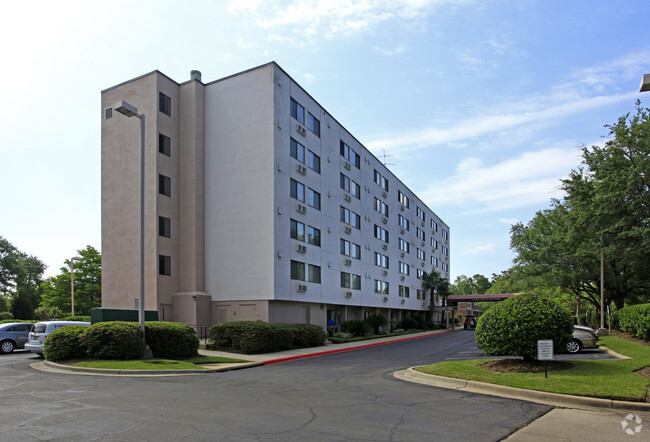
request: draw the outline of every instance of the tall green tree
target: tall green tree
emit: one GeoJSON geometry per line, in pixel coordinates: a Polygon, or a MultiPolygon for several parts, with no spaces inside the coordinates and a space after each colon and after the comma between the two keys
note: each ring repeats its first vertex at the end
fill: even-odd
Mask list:
{"type": "Polygon", "coordinates": [[[429,273],[424,273],[422,280],[422,288],[424,292],[429,294],[429,319],[433,318],[433,313],[436,302],[441,298],[444,305],[446,303],[446,299],[450,294],[450,286],[449,281],[441,276],[441,274],[434,270],[429,273]]]}
{"type": "Polygon", "coordinates": [[[46,267],[44,263],[36,257],[20,251],[4,238],[0,236],[0,296],[4,299],[0,303],[6,307],[10,305],[13,317],[19,319],[31,319],[40,300],[39,285],[42,279],[42,275],[46,267]]]}
{"type": "Polygon", "coordinates": [[[458,276],[450,287],[451,293],[457,295],[466,295],[485,294],[492,285],[491,281],[483,275],[479,274],[475,274],[474,276],[470,277],[463,275],[458,276]]]}
{"type": "MultiPolygon", "coordinates": [[[[92,308],[101,306],[101,256],[97,249],[89,245],[84,249],[77,252],[81,258],[74,263],[74,287],[75,315],[89,315],[92,308]]],[[[42,293],[41,298],[41,307],[50,308],[55,307],[64,312],[71,312],[71,273],[70,260],[66,260],[60,274],[49,278],[41,284],[42,293]]]]}

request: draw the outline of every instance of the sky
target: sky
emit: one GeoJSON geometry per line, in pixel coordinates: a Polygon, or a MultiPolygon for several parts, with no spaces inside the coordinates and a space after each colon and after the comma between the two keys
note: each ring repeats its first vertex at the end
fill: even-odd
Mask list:
{"type": "Polygon", "coordinates": [[[531,220],[536,212],[548,208],[552,198],[562,198],[559,181],[581,165],[581,147],[605,143],[609,125],[634,109],[637,98],[646,106],[650,100],[638,92],[642,75],[650,72],[650,3],[646,0],[500,0],[344,0],[122,1],[38,1],[5,3],[0,21],[0,38],[3,54],[0,75],[0,235],[22,251],[47,263],[46,276],[57,275],[64,262],[89,245],[101,250],[100,128],[101,118],[100,93],[104,89],[157,69],[178,82],[189,80],[190,70],[200,70],[206,83],[274,60],[449,225],[451,283],[458,275],[497,274],[511,267],[514,255],[509,247],[511,225],[531,220]]]}

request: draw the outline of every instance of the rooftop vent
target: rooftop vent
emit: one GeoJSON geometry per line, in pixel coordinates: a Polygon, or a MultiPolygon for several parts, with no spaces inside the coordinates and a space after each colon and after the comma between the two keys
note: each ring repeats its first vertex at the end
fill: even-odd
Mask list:
{"type": "Polygon", "coordinates": [[[190,74],[191,78],[191,80],[194,80],[201,81],[202,76],[200,71],[196,70],[192,70],[190,74]]]}

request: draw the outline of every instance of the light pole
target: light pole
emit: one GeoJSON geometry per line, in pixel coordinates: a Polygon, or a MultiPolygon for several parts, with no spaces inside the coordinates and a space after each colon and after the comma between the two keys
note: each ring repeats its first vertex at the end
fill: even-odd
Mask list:
{"type": "Polygon", "coordinates": [[[70,258],[71,278],[71,316],[75,316],[74,303],[74,262],[81,259],[81,257],[77,256],[70,258]]]}
{"type": "Polygon", "coordinates": [[[140,121],[141,132],[140,137],[141,144],[140,149],[140,231],[140,277],[139,308],[139,324],[144,337],[145,329],[144,282],[144,212],[145,161],[145,115],[138,113],[137,108],[122,100],[116,103],[113,108],[118,112],[128,117],[137,117],[140,121]]]}

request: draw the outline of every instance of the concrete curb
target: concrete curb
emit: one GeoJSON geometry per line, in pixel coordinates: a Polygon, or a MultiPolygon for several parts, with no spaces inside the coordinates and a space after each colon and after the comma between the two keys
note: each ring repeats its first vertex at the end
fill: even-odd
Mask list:
{"type": "Polygon", "coordinates": [[[30,365],[33,369],[41,370],[43,366],[48,367],[57,371],[77,374],[96,375],[105,375],[118,376],[122,375],[129,376],[166,376],[191,375],[222,372],[242,369],[260,366],[264,365],[263,362],[241,363],[235,363],[220,367],[198,369],[194,370],[121,370],[71,366],[47,361],[35,363],[30,365]]]}
{"type": "Polygon", "coordinates": [[[417,371],[412,367],[405,370],[398,371],[393,374],[397,379],[438,387],[489,395],[517,399],[549,405],[572,408],[603,409],[610,409],[628,411],[639,411],[650,412],[650,403],[631,402],[560,394],[522,389],[473,381],[426,374],[417,371]]]}

